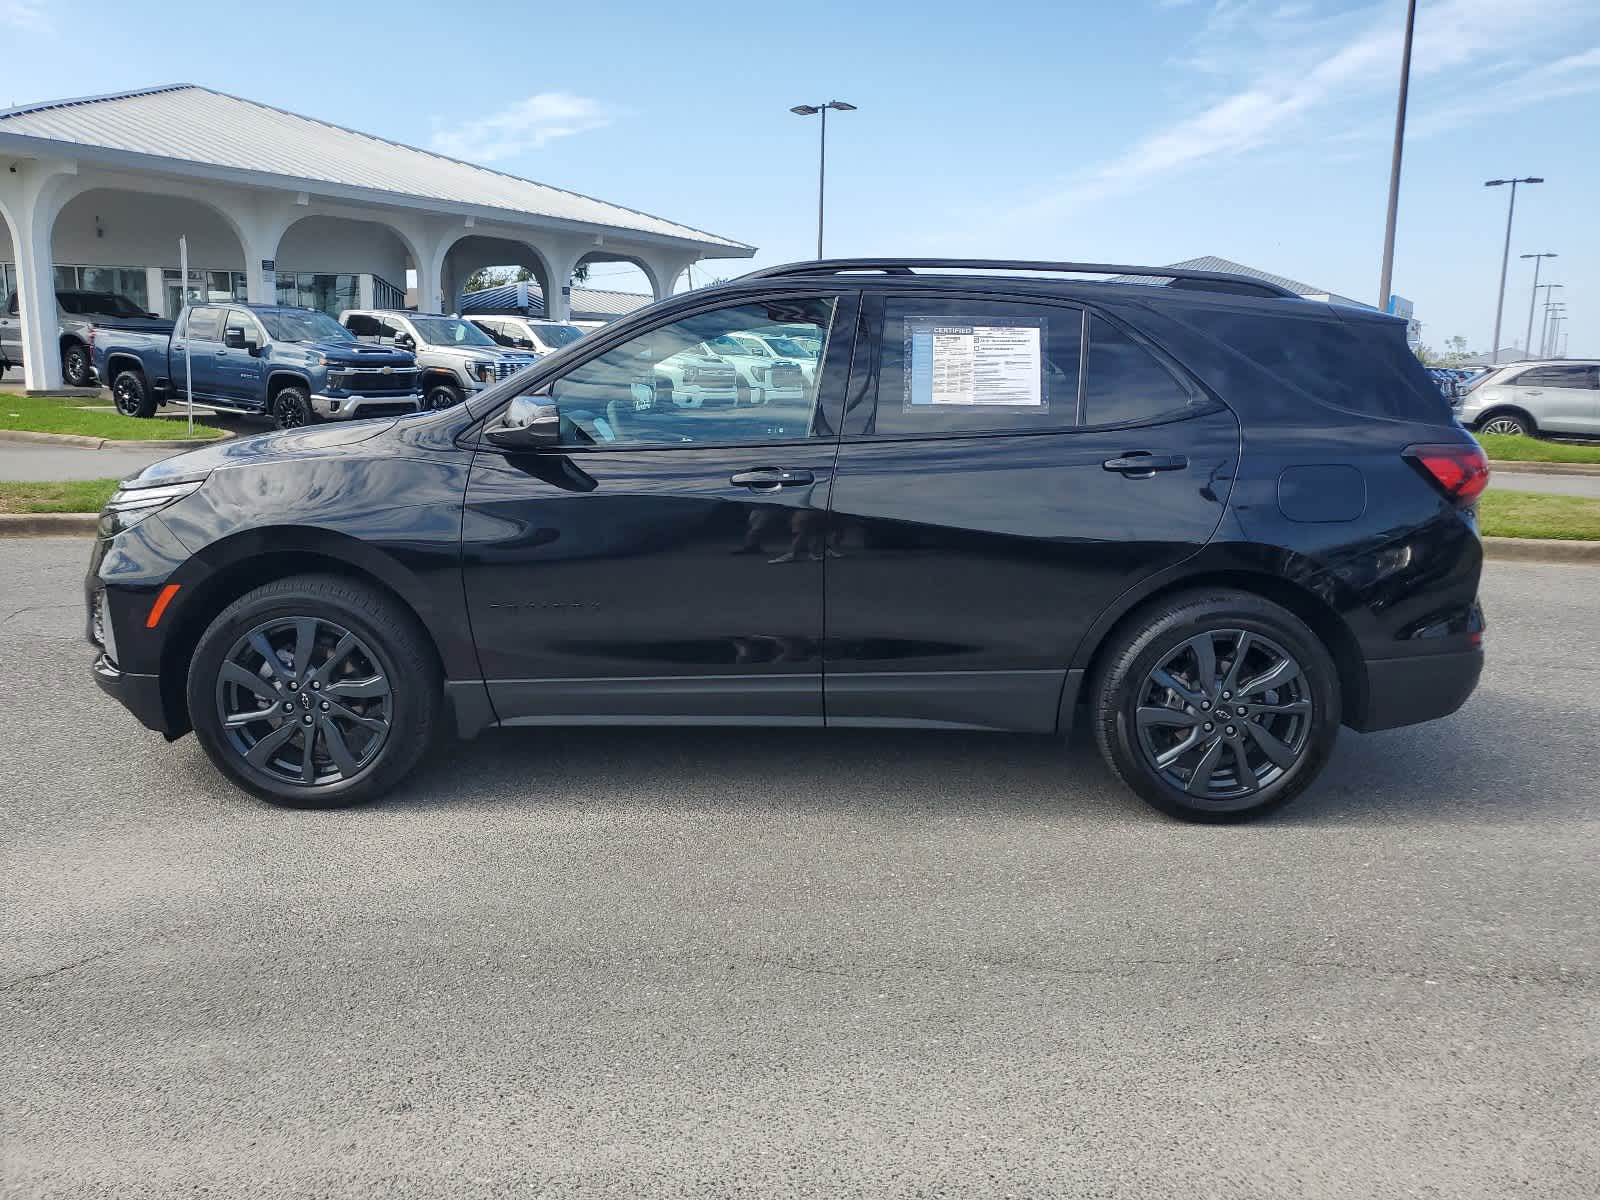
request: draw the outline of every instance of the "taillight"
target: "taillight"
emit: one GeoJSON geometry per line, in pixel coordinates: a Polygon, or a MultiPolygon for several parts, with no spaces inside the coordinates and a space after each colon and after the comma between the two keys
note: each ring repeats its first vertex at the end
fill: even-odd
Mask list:
{"type": "Polygon", "coordinates": [[[1467,445],[1453,443],[1412,445],[1403,450],[1403,455],[1453,502],[1460,507],[1471,506],[1487,487],[1490,476],[1488,461],[1481,447],[1475,444],[1467,445]]]}

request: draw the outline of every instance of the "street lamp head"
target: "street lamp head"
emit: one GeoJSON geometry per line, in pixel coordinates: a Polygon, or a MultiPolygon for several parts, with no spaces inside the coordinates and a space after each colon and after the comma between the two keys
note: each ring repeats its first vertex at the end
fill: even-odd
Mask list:
{"type": "Polygon", "coordinates": [[[809,105],[799,105],[791,107],[790,111],[795,114],[800,115],[815,115],[821,111],[820,107],[809,105]]]}
{"type": "Polygon", "coordinates": [[[843,111],[854,111],[858,107],[847,102],[835,101],[830,101],[825,107],[836,110],[843,111]]]}
{"type": "Polygon", "coordinates": [[[1559,257],[1558,253],[1548,252],[1541,253],[1532,253],[1519,255],[1521,259],[1538,259],[1559,257]]]}

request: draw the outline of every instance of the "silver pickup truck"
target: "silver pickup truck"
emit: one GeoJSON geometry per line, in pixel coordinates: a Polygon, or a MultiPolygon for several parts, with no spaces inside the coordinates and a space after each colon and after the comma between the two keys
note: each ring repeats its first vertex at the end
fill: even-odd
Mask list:
{"type": "MultiPolygon", "coordinates": [[[[170,332],[173,324],[143,310],[133,301],[116,293],[78,290],[63,290],[56,293],[58,335],[63,381],[69,387],[93,386],[95,379],[91,358],[89,329],[93,326],[140,330],[153,333],[170,332]]],[[[18,295],[12,292],[0,317],[0,369],[23,366],[22,332],[18,295]]]]}
{"type": "Polygon", "coordinates": [[[539,358],[536,354],[499,348],[485,333],[470,322],[457,317],[401,311],[351,309],[342,314],[339,321],[361,342],[411,351],[419,367],[425,408],[433,409],[450,408],[469,395],[532,365],[539,358]]]}

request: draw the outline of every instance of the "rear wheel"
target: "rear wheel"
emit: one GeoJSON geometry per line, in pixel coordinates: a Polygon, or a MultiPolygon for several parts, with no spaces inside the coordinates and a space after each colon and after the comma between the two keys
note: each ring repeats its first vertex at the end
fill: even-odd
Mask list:
{"type": "Polygon", "coordinates": [[[85,387],[91,384],[91,366],[87,349],[80,343],[72,342],[63,350],[62,361],[63,380],[65,384],[72,387],[85,387]]]}
{"type": "Polygon", "coordinates": [[[1501,411],[1492,414],[1478,425],[1479,432],[1504,435],[1525,436],[1533,436],[1535,429],[1531,419],[1520,413],[1501,411]]]}
{"type": "Polygon", "coordinates": [[[1110,647],[1091,691],[1096,739],[1112,771],[1156,808],[1182,819],[1213,822],[1246,820],[1287,804],[1316,778],[1330,754],[1341,718],[1337,668],[1317,636],[1292,613],[1262,598],[1243,592],[1219,590],[1184,594],[1153,607],[1110,647]]]}
{"type": "Polygon", "coordinates": [[[147,418],[154,416],[157,406],[143,373],[132,369],[124,369],[117,373],[112,384],[113,401],[118,412],[128,417],[147,418]]]}
{"type": "Polygon", "coordinates": [[[414,619],[384,593],[359,582],[328,576],[299,576],[261,586],[228,606],[203,633],[191,662],[187,684],[189,712],[198,740],[215,765],[242,787],[273,803],[304,808],[336,807],[371,799],[388,790],[416,765],[431,742],[438,719],[441,685],[432,652],[414,619]]]}

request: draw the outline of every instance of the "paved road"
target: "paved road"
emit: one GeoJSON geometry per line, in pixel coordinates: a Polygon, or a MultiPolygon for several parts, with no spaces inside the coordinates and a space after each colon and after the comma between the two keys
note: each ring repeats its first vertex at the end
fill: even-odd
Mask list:
{"type": "Polygon", "coordinates": [[[172,449],[145,451],[115,450],[96,450],[0,441],[0,481],[38,481],[107,478],[121,478],[134,473],[155,462],[180,452],[172,449]]]}
{"type": "Polygon", "coordinates": [[[1239,829],[1192,828],[1158,818],[1115,787],[1088,748],[1039,738],[819,732],[560,731],[494,735],[440,755],[422,777],[379,807],[328,814],[275,811],[224,787],[190,738],[170,746],[138,728],[88,683],[77,591],[86,551],[81,541],[0,541],[0,946],[0,1191],[9,1196],[936,1196],[1593,1198],[1599,1173],[1600,939],[1600,650],[1593,569],[1495,564],[1485,581],[1493,648],[1483,688],[1458,717],[1423,729],[1343,738],[1327,777],[1279,819],[1239,829]]]}
{"type": "Polygon", "coordinates": [[[1502,489],[1596,498],[1600,498],[1600,474],[1577,475],[1520,474],[1496,468],[1491,472],[1491,487],[1502,489]]]}

